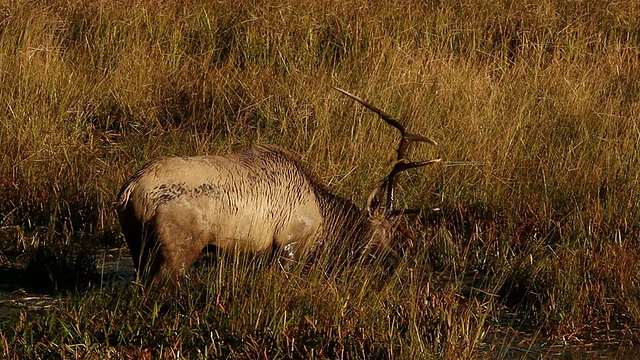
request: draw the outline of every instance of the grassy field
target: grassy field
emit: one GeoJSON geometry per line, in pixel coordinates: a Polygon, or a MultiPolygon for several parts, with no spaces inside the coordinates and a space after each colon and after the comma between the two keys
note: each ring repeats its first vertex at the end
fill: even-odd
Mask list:
{"type": "Polygon", "coordinates": [[[629,343],[639,342],[640,311],[640,3],[600,0],[526,1],[276,1],[9,1],[0,2],[0,263],[5,268],[25,264],[42,271],[61,291],[58,305],[44,310],[21,309],[1,318],[0,348],[6,358],[168,358],[185,357],[274,358],[441,358],[481,357],[482,343],[500,347],[492,334],[507,329],[535,334],[537,338],[586,344],[607,338],[608,331],[622,331],[629,343]],[[74,292],[82,274],[91,277],[95,250],[124,245],[112,206],[120,186],[143,163],[158,156],[228,153],[259,143],[273,143],[299,153],[307,167],[337,193],[360,204],[386,174],[395,156],[396,133],[370,112],[331,89],[341,86],[399,117],[412,131],[433,137],[440,146],[415,146],[410,157],[415,160],[443,157],[443,164],[402,175],[400,194],[405,205],[426,210],[405,222],[412,236],[396,239],[403,258],[391,274],[382,264],[357,265],[326,273],[327,260],[287,271],[263,259],[224,258],[194,271],[184,292],[175,296],[143,298],[133,285],[108,284],[74,292]]]}

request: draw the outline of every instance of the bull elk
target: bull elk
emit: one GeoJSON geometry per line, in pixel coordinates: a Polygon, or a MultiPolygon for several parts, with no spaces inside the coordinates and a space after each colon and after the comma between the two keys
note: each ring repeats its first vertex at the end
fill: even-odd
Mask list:
{"type": "Polygon", "coordinates": [[[358,102],[377,114],[387,123],[399,130],[401,137],[397,150],[397,160],[390,173],[368,198],[366,211],[361,210],[350,201],[335,195],[306,170],[297,156],[286,150],[272,145],[260,145],[240,153],[215,156],[177,157],[163,157],[147,163],[123,185],[116,204],[120,223],[139,277],[144,278],[148,284],[166,285],[177,283],[207,245],[213,245],[222,250],[254,253],[274,247],[292,259],[300,259],[331,241],[335,243],[346,242],[354,244],[362,251],[389,250],[394,217],[412,211],[395,209],[395,190],[397,176],[400,172],[438,162],[440,159],[417,162],[406,161],[406,152],[411,142],[424,142],[437,145],[431,138],[407,132],[404,126],[389,115],[356,96],[337,88],[340,92],[358,102]]]}

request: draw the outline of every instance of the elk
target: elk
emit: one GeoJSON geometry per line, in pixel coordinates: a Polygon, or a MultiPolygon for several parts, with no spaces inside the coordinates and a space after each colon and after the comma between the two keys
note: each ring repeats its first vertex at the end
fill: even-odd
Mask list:
{"type": "Polygon", "coordinates": [[[366,210],[362,210],[351,202],[334,194],[305,169],[301,161],[295,154],[274,145],[259,145],[243,152],[226,155],[185,157],[164,157],[149,162],[140,169],[123,185],[116,203],[119,221],[138,275],[146,283],[161,286],[178,283],[205,247],[212,244],[223,251],[255,253],[271,248],[279,249],[282,254],[294,260],[302,259],[312,251],[322,251],[323,246],[330,242],[345,242],[364,252],[392,251],[389,244],[393,229],[393,218],[416,210],[396,210],[395,205],[395,191],[397,176],[400,172],[439,162],[439,159],[416,162],[406,161],[406,155],[409,145],[414,142],[438,143],[427,137],[407,132],[403,125],[386,113],[347,91],[335,89],[379,115],[385,122],[399,130],[401,137],[397,150],[397,159],[388,176],[369,194],[366,210]]]}

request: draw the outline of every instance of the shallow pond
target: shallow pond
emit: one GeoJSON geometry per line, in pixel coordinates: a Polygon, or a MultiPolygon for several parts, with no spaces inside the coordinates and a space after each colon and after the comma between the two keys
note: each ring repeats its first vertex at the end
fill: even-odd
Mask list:
{"type": "MultiPolygon", "coordinates": [[[[44,309],[55,305],[61,300],[45,290],[31,285],[29,280],[25,276],[25,271],[19,268],[13,267],[0,269],[0,316],[7,315],[11,310],[24,308],[31,309],[44,309]]],[[[135,279],[135,274],[132,260],[127,249],[113,249],[98,252],[95,256],[97,274],[94,279],[95,284],[90,284],[87,286],[101,286],[106,283],[113,281],[124,283],[129,282],[135,279]]]]}
{"type": "Polygon", "coordinates": [[[633,334],[631,329],[619,330],[607,330],[606,339],[591,342],[579,341],[572,339],[553,341],[542,338],[535,334],[503,329],[495,329],[485,337],[479,347],[478,358],[519,359],[627,359],[640,359],[640,347],[632,343],[633,334]]]}
{"type": "MultiPolygon", "coordinates": [[[[594,334],[595,341],[581,343],[572,338],[565,341],[550,341],[538,334],[513,330],[512,323],[513,315],[507,315],[497,324],[488,326],[487,334],[480,343],[476,352],[477,358],[506,359],[640,359],[640,347],[632,344],[634,333],[640,329],[628,329],[610,330],[602,334],[594,334]]],[[[0,281],[0,316],[5,316],[17,309],[44,309],[59,305],[61,300],[55,296],[30,288],[20,281],[20,270],[12,269],[4,269],[0,281]]],[[[135,279],[133,263],[126,248],[100,251],[95,256],[97,271],[94,287],[113,282],[120,283],[123,287],[135,279]]]]}

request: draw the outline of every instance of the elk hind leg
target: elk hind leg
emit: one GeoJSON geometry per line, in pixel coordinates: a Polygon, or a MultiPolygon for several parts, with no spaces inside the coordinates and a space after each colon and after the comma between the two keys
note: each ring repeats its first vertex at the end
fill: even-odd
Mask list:
{"type": "Polygon", "coordinates": [[[153,262],[149,265],[152,277],[152,286],[168,287],[169,288],[180,285],[181,281],[193,264],[204,247],[198,239],[189,228],[178,222],[175,218],[159,217],[156,222],[163,224],[161,227],[156,228],[156,234],[158,246],[155,246],[157,252],[153,257],[153,262]]]}

